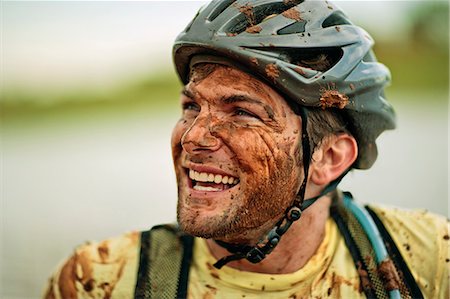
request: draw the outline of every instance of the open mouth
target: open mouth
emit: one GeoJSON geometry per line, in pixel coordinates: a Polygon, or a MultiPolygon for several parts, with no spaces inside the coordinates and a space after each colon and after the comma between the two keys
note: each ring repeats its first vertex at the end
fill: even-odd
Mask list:
{"type": "Polygon", "coordinates": [[[191,169],[187,169],[188,173],[190,184],[189,184],[191,188],[198,191],[215,192],[223,191],[231,188],[235,186],[239,183],[239,179],[235,177],[231,176],[224,175],[212,173],[202,172],[198,172],[191,169]]]}

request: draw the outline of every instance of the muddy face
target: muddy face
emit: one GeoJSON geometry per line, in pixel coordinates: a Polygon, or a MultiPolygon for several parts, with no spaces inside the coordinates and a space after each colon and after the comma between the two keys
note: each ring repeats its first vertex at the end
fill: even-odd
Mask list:
{"type": "Polygon", "coordinates": [[[181,101],[183,109],[182,117],[174,128],[172,138],[172,150],[178,185],[178,220],[182,229],[195,236],[219,239],[231,242],[255,242],[275,224],[291,203],[299,188],[301,177],[299,150],[301,122],[300,118],[292,112],[281,96],[267,85],[239,70],[224,66],[220,66],[200,81],[188,83],[182,92],[181,101]]]}

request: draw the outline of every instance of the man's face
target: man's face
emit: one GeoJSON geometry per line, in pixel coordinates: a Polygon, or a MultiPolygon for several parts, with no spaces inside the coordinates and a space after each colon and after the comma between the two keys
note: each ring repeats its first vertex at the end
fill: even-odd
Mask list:
{"type": "Polygon", "coordinates": [[[182,117],[174,128],[172,136],[172,151],[178,183],[178,220],[182,229],[186,232],[197,236],[235,242],[254,241],[268,231],[284,213],[298,191],[301,179],[301,152],[299,139],[301,127],[301,120],[289,107],[280,95],[264,83],[237,69],[223,66],[217,66],[210,74],[198,81],[192,81],[184,87],[181,97],[183,112],[182,117]]]}

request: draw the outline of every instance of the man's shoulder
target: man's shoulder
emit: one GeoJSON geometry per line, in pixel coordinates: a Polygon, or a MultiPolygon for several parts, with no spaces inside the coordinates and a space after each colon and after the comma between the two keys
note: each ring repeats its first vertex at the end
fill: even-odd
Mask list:
{"type": "MultiPolygon", "coordinates": [[[[399,208],[373,205],[368,205],[378,216],[388,231],[396,242],[398,246],[408,257],[418,252],[427,252],[426,250],[438,251],[443,249],[448,242],[449,236],[449,222],[444,216],[435,214],[423,209],[403,209],[399,208]]],[[[432,252],[428,251],[428,254],[432,252]]]]}
{"type": "Polygon", "coordinates": [[[97,298],[108,298],[113,294],[119,297],[132,297],[135,283],[138,264],[138,259],[140,247],[140,232],[130,232],[125,234],[104,240],[100,242],[88,242],[76,248],[73,253],[62,265],[51,279],[45,294],[45,298],[85,298],[90,297],[97,298]]]}
{"type": "Polygon", "coordinates": [[[97,241],[89,241],[77,247],[74,251],[74,255],[86,258],[103,264],[112,262],[122,258],[125,256],[133,255],[136,249],[139,245],[140,236],[140,232],[135,231],[129,232],[113,237],[104,240],[99,242],[97,241]]]}
{"type": "Polygon", "coordinates": [[[448,240],[448,219],[441,215],[435,214],[423,209],[405,209],[394,207],[390,207],[378,205],[369,205],[370,208],[375,211],[378,216],[382,221],[389,231],[391,233],[395,235],[401,235],[406,236],[411,235],[425,237],[426,239],[431,238],[440,239],[444,241],[448,240]]]}

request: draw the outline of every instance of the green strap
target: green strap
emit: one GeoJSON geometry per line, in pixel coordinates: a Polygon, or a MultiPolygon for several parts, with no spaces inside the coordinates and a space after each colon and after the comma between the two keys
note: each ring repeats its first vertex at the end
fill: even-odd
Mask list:
{"type": "Polygon", "coordinates": [[[187,291],[188,277],[192,252],[193,238],[183,234],[173,226],[156,226],[149,231],[141,233],[141,246],[140,259],[137,282],[135,290],[135,299],[154,298],[160,299],[187,298],[187,291]]]}
{"type": "Polygon", "coordinates": [[[150,244],[151,237],[150,235],[150,231],[145,231],[141,233],[140,239],[141,243],[139,262],[139,265],[136,284],[134,299],[146,298],[150,298],[150,282],[148,277],[150,270],[149,260],[150,244]]]}

